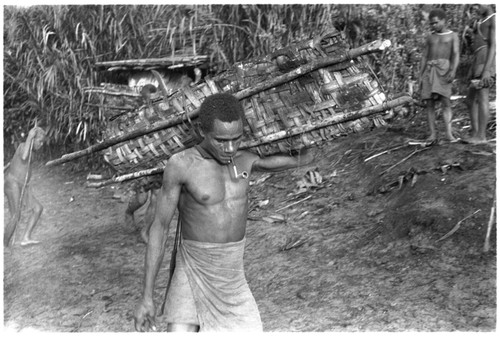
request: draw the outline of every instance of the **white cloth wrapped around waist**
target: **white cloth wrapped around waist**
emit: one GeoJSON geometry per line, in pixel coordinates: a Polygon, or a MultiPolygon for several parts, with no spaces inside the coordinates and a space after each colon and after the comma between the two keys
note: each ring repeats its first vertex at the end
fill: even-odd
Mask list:
{"type": "Polygon", "coordinates": [[[426,70],[423,75],[422,82],[421,99],[428,99],[432,97],[432,94],[436,93],[448,98],[451,96],[452,88],[452,82],[448,82],[446,75],[450,68],[450,61],[446,59],[437,59],[433,60],[429,60],[427,63],[426,70]]]}
{"type": "Polygon", "coordinates": [[[246,280],[244,272],[243,257],[246,239],[240,241],[227,243],[209,243],[182,239],[179,250],[180,258],[178,267],[184,269],[188,278],[193,294],[200,324],[200,331],[235,331],[240,330],[251,331],[262,331],[262,325],[257,305],[246,280]]]}

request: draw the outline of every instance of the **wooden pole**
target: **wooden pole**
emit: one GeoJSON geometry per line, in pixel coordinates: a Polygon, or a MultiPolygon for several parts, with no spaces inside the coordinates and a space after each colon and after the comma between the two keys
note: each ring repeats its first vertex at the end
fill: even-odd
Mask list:
{"type": "Polygon", "coordinates": [[[295,136],[317,129],[357,119],[375,114],[395,107],[404,104],[412,102],[412,98],[408,96],[404,96],[393,100],[359,110],[358,111],[346,112],[342,114],[332,116],[312,124],[280,131],[276,133],[264,136],[256,140],[242,142],[240,146],[241,149],[249,148],[283,139],[291,136],[295,136]]]}
{"type": "Polygon", "coordinates": [[[107,95],[112,96],[124,96],[134,98],[138,98],[142,97],[140,93],[132,92],[115,91],[106,89],[104,88],[99,88],[91,87],[89,88],[83,88],[84,92],[89,93],[98,93],[107,95]]]}
{"type": "Polygon", "coordinates": [[[116,176],[106,180],[97,182],[87,183],[87,187],[99,188],[104,186],[125,181],[135,179],[146,176],[163,173],[164,168],[152,168],[154,169],[149,169],[138,171],[120,176],[116,176]]]}
{"type": "MultiPolygon", "coordinates": [[[[391,45],[389,40],[382,41],[378,40],[355,49],[349,50],[342,56],[335,56],[319,59],[297,68],[287,73],[259,83],[253,87],[245,89],[234,94],[240,100],[272,87],[288,82],[312,71],[316,69],[343,62],[360,56],[364,54],[380,51],[391,45]]],[[[45,166],[52,166],[61,164],[90,154],[102,150],[119,143],[140,137],[144,135],[174,126],[183,122],[189,118],[193,118],[197,116],[199,112],[199,108],[189,112],[182,111],[168,117],[166,119],[128,133],[113,137],[91,146],[85,149],[64,155],[61,158],[47,162],[45,166]]]]}
{"type": "Polygon", "coordinates": [[[185,56],[157,58],[124,60],[96,62],[94,66],[98,67],[136,67],[141,64],[144,67],[161,67],[165,66],[174,68],[177,67],[187,65],[193,66],[201,64],[208,60],[208,56],[204,55],[200,55],[196,56],[185,56]]]}
{"type": "MultiPolygon", "coordinates": [[[[265,136],[257,140],[243,141],[240,146],[240,149],[248,149],[260,145],[280,140],[285,138],[302,134],[316,129],[325,127],[372,115],[406,103],[412,102],[412,98],[408,96],[404,96],[375,106],[369,107],[353,112],[348,112],[327,118],[314,124],[289,129],[265,136]]],[[[114,177],[104,181],[93,183],[88,183],[87,187],[100,187],[141,177],[151,175],[163,173],[163,168],[154,168],[152,169],[143,170],[119,176],[114,177]]]]}
{"type": "Polygon", "coordinates": [[[351,60],[365,54],[374,52],[381,51],[390,46],[390,41],[388,40],[382,41],[378,40],[351,50],[347,50],[346,54],[339,56],[333,56],[315,60],[281,75],[264,81],[259,83],[255,86],[240,91],[234,94],[239,100],[253,95],[259,92],[279,85],[285,83],[317,69],[322,68],[349,60],[351,60]]]}
{"type": "Polygon", "coordinates": [[[492,207],[491,209],[490,216],[487,228],[487,231],[484,244],[483,247],[483,252],[488,252],[490,248],[490,239],[492,227],[494,222],[496,206],[496,193],[495,195],[492,207]]]}

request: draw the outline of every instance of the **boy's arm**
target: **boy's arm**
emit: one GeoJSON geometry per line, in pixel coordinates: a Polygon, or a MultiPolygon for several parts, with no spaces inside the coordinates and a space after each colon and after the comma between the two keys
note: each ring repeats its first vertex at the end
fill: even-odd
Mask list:
{"type": "Polygon", "coordinates": [[[450,78],[449,79],[451,83],[455,77],[456,73],[459,63],[460,52],[459,49],[459,39],[458,34],[454,33],[453,35],[452,46],[452,54],[451,52],[452,57],[450,69],[449,74],[450,78]]]}
{"type": "Polygon", "coordinates": [[[420,62],[419,73],[419,83],[421,84],[422,79],[426,66],[428,57],[429,47],[429,37],[427,37],[425,43],[424,48],[422,53],[422,57],[420,62]]]}

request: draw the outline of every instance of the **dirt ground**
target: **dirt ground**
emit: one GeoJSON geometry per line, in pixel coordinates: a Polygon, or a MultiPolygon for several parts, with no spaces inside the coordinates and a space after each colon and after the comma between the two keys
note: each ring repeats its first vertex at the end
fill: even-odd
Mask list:
{"type": "MultiPolygon", "coordinates": [[[[357,331],[494,331],[496,327],[496,220],[491,235],[489,252],[482,252],[494,198],[496,182],[496,143],[474,146],[461,143],[441,144],[426,148],[411,144],[380,155],[385,150],[406,144],[409,139],[426,139],[427,125],[422,111],[414,115],[397,120],[389,126],[337,139],[318,148],[318,160],[308,167],[277,174],[258,174],[252,177],[251,200],[245,261],[247,279],[260,309],[265,331],[309,332],[316,331],[350,332],[357,331]],[[303,181],[308,171],[316,171],[323,181],[303,181]],[[299,188],[300,181],[309,183],[299,188]]],[[[4,325],[8,331],[76,332],[133,332],[133,310],[141,294],[145,245],[140,242],[137,228],[125,226],[123,220],[126,203],[116,198],[125,189],[119,186],[94,189],[84,187],[88,172],[73,172],[66,166],[49,168],[39,165],[31,181],[45,208],[40,224],[33,236],[43,242],[37,246],[4,248],[4,325]]],[[[466,135],[468,121],[463,104],[456,102],[454,126],[460,136],[466,135]]],[[[169,251],[158,277],[156,301],[160,304],[167,281],[169,251]]],[[[166,328],[164,316],[157,319],[159,330],[166,328]]],[[[495,128],[491,128],[489,138],[495,138],[495,128]]],[[[5,202],[4,220],[9,216],[5,202]]]]}

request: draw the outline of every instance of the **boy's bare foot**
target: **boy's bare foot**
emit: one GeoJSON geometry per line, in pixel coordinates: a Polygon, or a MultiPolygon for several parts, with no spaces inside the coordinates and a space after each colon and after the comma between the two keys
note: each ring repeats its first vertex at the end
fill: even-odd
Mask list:
{"type": "Polygon", "coordinates": [[[38,244],[41,242],[39,241],[30,239],[26,239],[20,242],[21,247],[22,246],[25,246],[38,244]]]}
{"type": "Polygon", "coordinates": [[[448,137],[442,141],[443,144],[450,143],[456,143],[460,141],[462,139],[453,137],[449,138],[448,137]]]}
{"type": "Polygon", "coordinates": [[[476,137],[470,137],[468,138],[464,138],[463,141],[468,144],[474,145],[485,144],[489,142],[485,139],[483,139],[476,137]]]}
{"type": "Polygon", "coordinates": [[[425,141],[425,146],[430,146],[438,143],[438,139],[436,137],[430,136],[432,137],[428,137],[425,141]]]}

